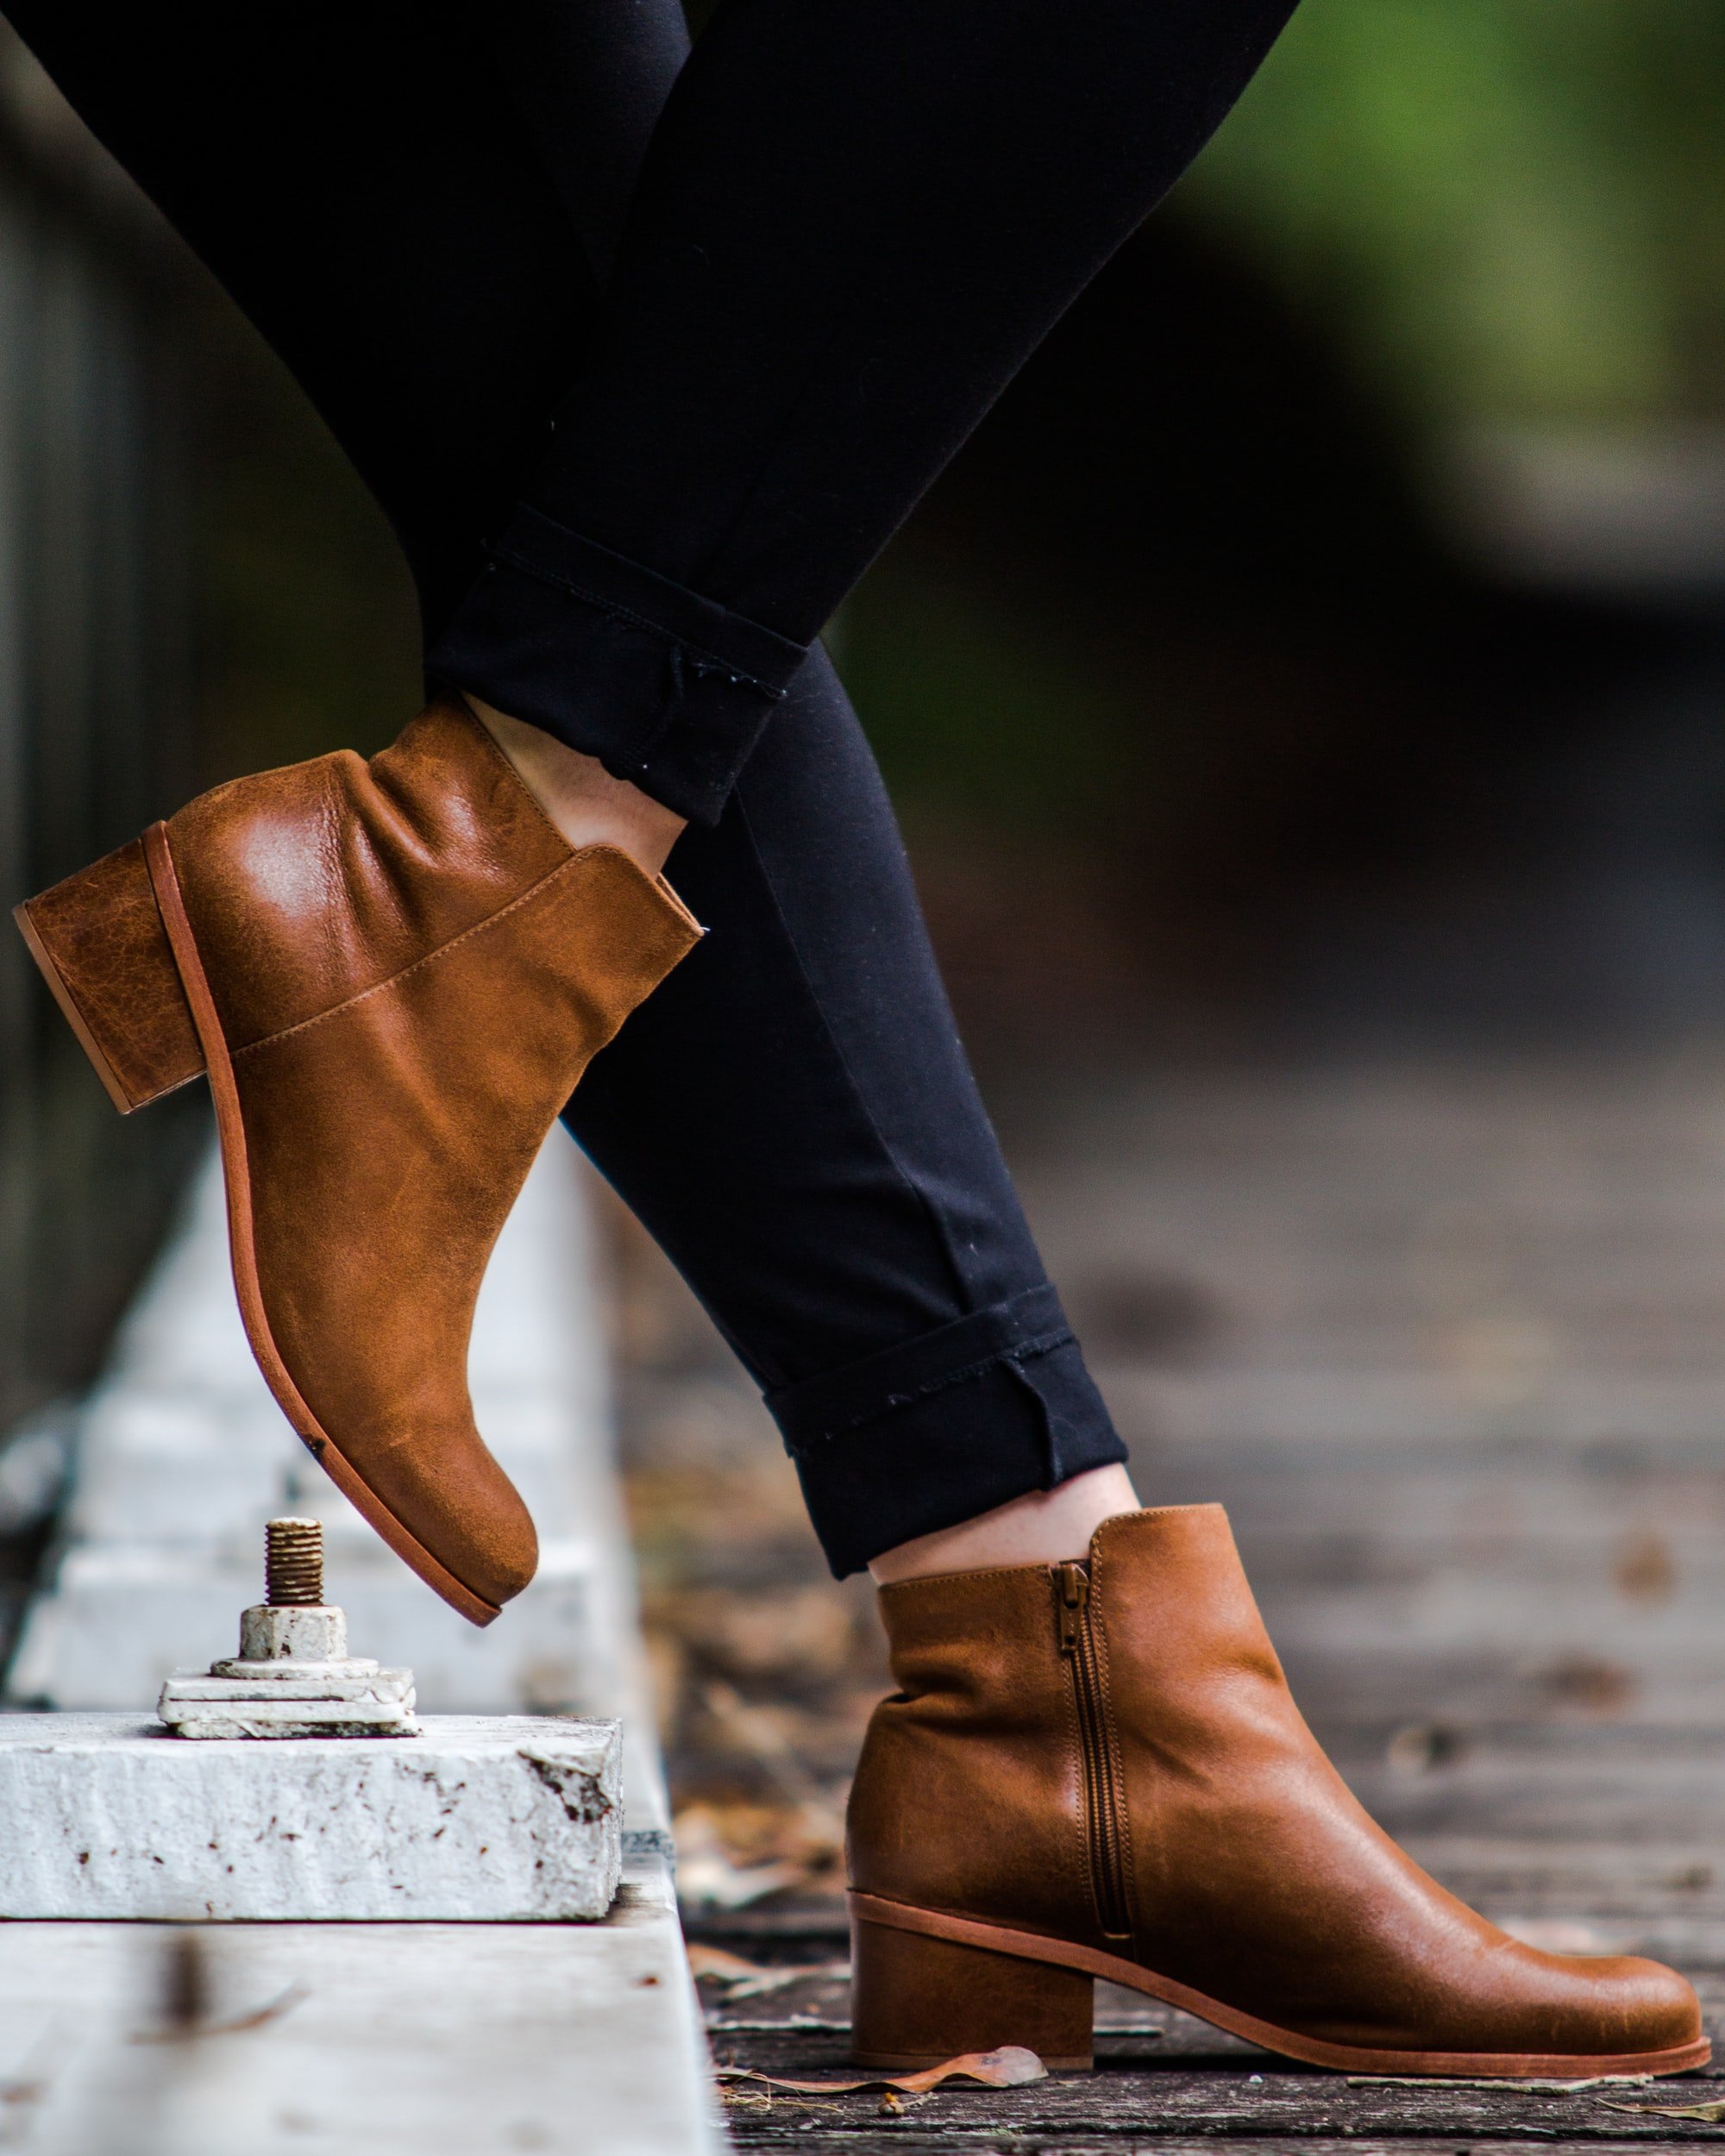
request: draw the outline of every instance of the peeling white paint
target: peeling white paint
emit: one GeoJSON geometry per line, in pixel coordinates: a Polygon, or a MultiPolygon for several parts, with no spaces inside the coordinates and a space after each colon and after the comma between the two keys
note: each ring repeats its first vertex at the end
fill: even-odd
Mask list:
{"type": "Polygon", "coordinates": [[[525,1717],[429,1717],[415,1739],[306,1737],[289,1745],[217,1739],[188,1745],[143,1717],[91,1714],[0,1716],[0,1918],[549,1921],[604,1917],[616,1892],[621,1865],[621,1739],[618,1723],[525,1717]]]}

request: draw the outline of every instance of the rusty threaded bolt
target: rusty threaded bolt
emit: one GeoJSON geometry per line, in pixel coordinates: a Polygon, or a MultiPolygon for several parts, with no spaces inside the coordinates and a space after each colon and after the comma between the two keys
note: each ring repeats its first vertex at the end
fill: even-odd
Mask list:
{"type": "Polygon", "coordinates": [[[270,1607],[321,1607],[323,1603],[323,1532],[321,1521],[283,1517],[270,1520],[267,1526],[266,1573],[266,1601],[270,1607]]]}

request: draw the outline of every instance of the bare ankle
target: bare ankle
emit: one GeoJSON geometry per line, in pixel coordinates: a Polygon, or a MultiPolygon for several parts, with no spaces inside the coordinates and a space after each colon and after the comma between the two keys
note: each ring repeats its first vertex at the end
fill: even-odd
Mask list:
{"type": "Polygon", "coordinates": [[[543,730],[504,714],[474,696],[463,693],[467,702],[553,823],[573,848],[609,843],[630,855],[649,874],[659,874],[675,840],[685,827],[684,820],[632,785],[611,774],[597,759],[569,748],[543,730]]]}
{"type": "Polygon", "coordinates": [[[1112,1464],[1082,1474],[1049,1491],[1032,1493],[957,1526],[913,1539],[881,1554],[869,1567],[877,1584],[947,1573],[1041,1563],[1055,1564],[1085,1557],[1095,1530],[1107,1519],[1140,1508],[1126,1468],[1112,1464]]]}

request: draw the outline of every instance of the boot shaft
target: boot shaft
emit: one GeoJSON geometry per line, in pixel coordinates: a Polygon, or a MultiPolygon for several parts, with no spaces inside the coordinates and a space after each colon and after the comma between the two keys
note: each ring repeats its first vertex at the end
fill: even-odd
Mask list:
{"type": "Polygon", "coordinates": [[[235,1050],[311,1018],[384,981],[499,912],[568,859],[570,850],[487,734],[461,704],[447,698],[436,700],[370,761],[345,750],[237,780],[200,796],[169,821],[168,832],[183,892],[230,1044],[235,1050]]]}
{"type": "Polygon", "coordinates": [[[1304,1736],[1219,1506],[1146,1509],[1106,1523],[1084,1564],[1014,1567],[904,1583],[882,1589],[880,1601],[899,1692],[875,1709],[852,1791],[850,1840],[854,1883],[862,1890],[912,1901],[927,1898],[1070,1934],[1077,1915],[1098,1940],[1125,1940],[1133,1930],[1133,1827],[1162,1775],[1195,1772],[1229,1747],[1216,1725],[1219,1695],[1238,1708],[1244,1691],[1259,1695],[1251,1720],[1285,1739],[1289,1720],[1304,1736]]]}

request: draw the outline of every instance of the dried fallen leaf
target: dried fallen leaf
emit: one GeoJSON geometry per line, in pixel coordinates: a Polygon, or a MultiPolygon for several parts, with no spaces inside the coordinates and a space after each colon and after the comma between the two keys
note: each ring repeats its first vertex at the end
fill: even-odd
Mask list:
{"type": "Polygon", "coordinates": [[[850,1965],[839,1963],[763,1965],[708,1945],[695,1943],[687,1947],[689,1967],[695,1979],[716,1982],[725,1986],[726,2003],[768,1993],[804,1980],[842,1980],[850,1978],[850,1965]]]}
{"type": "Polygon", "coordinates": [[[289,1985],[279,1996],[254,2011],[225,2021],[134,2033],[129,2040],[136,2045],[183,2041],[187,2039],[243,2033],[263,2028],[289,2012],[310,1995],[306,1986],[297,1983],[289,1985]]]}
{"type": "Polygon", "coordinates": [[[1525,2093],[1578,2093],[1605,2086],[1625,2088],[1650,2085],[1656,2078],[1651,2074],[1603,2075],[1582,2079],[1380,2075],[1347,2077],[1348,2087],[1375,2086],[1453,2087],[1525,2093]]]}
{"type": "Polygon", "coordinates": [[[1659,2115],[1677,2119],[1692,2120],[1714,2125],[1725,2124],[1725,2101],[1686,2106],[1665,2106],[1649,2104],[1624,2104],[1597,2097],[1595,2101],[1613,2110],[1628,2113],[1659,2115]]]}
{"type": "Polygon", "coordinates": [[[906,2075],[871,2075],[849,2080],[808,2081],[783,2078],[739,2067],[722,2066],[715,2070],[720,2081],[743,2081],[800,2093],[823,2095],[882,2090],[918,2096],[952,2078],[972,2080],[990,2087],[1007,2088],[1025,2085],[1046,2078],[1046,2070],[1036,2053],[1010,2045],[988,2053],[962,2054],[935,2066],[906,2075]]]}
{"type": "MultiPolygon", "coordinates": [[[[787,2100],[766,2090],[754,2091],[733,2086],[725,2086],[718,2090],[720,2100],[725,2108],[771,2115],[775,2103],[783,2105],[787,2100]]],[[[802,2096],[794,2109],[799,2116],[806,2120],[808,2115],[816,2114],[841,2117],[846,2115],[846,2107],[832,2103],[822,2103],[802,2096]]]]}

